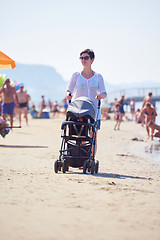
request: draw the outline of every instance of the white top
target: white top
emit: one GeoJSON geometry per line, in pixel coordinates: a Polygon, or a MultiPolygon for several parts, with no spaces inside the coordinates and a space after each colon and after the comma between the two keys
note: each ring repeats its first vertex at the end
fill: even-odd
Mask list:
{"type": "MultiPolygon", "coordinates": [[[[96,98],[97,95],[102,93],[106,91],[103,78],[101,74],[95,73],[91,78],[87,79],[82,76],[79,72],[77,72],[73,74],[71,79],[67,88],[67,90],[69,90],[73,96],[73,100],[79,97],[85,96],[86,97],[87,97],[94,102],[94,103],[97,109],[98,106],[98,101],[96,98]]],[[[98,119],[101,119],[101,111],[99,111],[98,119]]]]}

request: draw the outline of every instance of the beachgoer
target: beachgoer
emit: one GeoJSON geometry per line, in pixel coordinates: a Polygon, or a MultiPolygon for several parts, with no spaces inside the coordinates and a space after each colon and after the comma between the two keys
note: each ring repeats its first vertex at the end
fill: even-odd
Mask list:
{"type": "Polygon", "coordinates": [[[121,122],[120,117],[120,109],[119,111],[120,107],[120,105],[118,102],[115,107],[115,117],[116,123],[114,127],[114,129],[115,131],[117,126],[117,130],[120,130],[120,126],[121,122]]]}
{"type": "Polygon", "coordinates": [[[151,101],[152,96],[152,92],[149,92],[147,96],[145,97],[144,97],[142,105],[142,110],[144,108],[147,102],[150,102],[148,103],[152,104],[152,99],[151,101]]]}
{"type": "Polygon", "coordinates": [[[33,103],[31,109],[31,114],[32,118],[38,118],[37,114],[38,115],[37,109],[36,111],[36,107],[33,103]]]}
{"type": "Polygon", "coordinates": [[[102,120],[110,120],[111,119],[107,111],[108,110],[104,110],[102,116],[102,120]]]}
{"type": "MultiPolygon", "coordinates": [[[[83,66],[83,69],[81,73],[77,72],[73,74],[68,86],[67,91],[67,98],[68,100],[75,99],[79,97],[84,96],[90,98],[94,103],[97,109],[98,105],[98,100],[100,100],[106,97],[107,95],[102,75],[93,71],[91,67],[95,57],[95,55],[93,51],[89,49],[86,49],[80,53],[80,59],[83,66]]],[[[100,127],[101,111],[99,111],[98,121],[97,122],[99,131],[100,127]]],[[[97,140],[96,143],[95,152],[96,154],[97,144],[97,140]]],[[[93,133],[91,133],[91,138],[93,135],[93,133]]],[[[93,149],[92,151],[92,156],[93,154],[93,149]]]]}
{"type": "Polygon", "coordinates": [[[52,103],[50,99],[48,101],[48,106],[50,110],[51,112],[52,110],[52,103]]]}
{"type": "Polygon", "coordinates": [[[132,116],[132,120],[134,120],[135,112],[135,102],[133,98],[132,98],[129,104],[130,106],[130,111],[132,116]]]}
{"type": "Polygon", "coordinates": [[[42,100],[41,105],[41,113],[42,111],[42,110],[46,108],[46,105],[44,96],[41,96],[42,100]]]}
{"type": "Polygon", "coordinates": [[[139,109],[138,108],[135,114],[135,122],[138,123],[142,123],[141,110],[139,109]]]}
{"type": "Polygon", "coordinates": [[[2,116],[5,122],[6,122],[6,115],[8,114],[10,117],[10,126],[12,129],[13,125],[13,120],[15,104],[15,97],[18,104],[18,100],[15,87],[12,87],[10,84],[10,79],[6,79],[2,86],[1,90],[0,88],[0,94],[1,92],[3,97],[2,110],[2,116]]]}
{"type": "Polygon", "coordinates": [[[67,102],[67,97],[66,97],[61,101],[63,102],[63,106],[65,110],[66,113],[68,105],[67,102]]]}
{"type": "MultiPolygon", "coordinates": [[[[147,96],[144,97],[142,105],[142,110],[144,108],[147,102],[150,102],[148,103],[152,104],[152,98],[151,100],[152,96],[152,92],[149,92],[147,96]]],[[[141,115],[142,119],[142,126],[144,126],[145,122],[145,115],[143,114],[141,115]]]]}
{"type": "Polygon", "coordinates": [[[59,106],[57,101],[56,100],[53,104],[53,117],[57,116],[55,115],[58,114],[59,110],[58,109],[59,106]]]}
{"type": "Polygon", "coordinates": [[[24,116],[26,120],[26,124],[28,125],[28,103],[29,99],[27,94],[25,90],[24,92],[24,86],[22,85],[20,85],[20,89],[17,91],[17,95],[19,104],[18,108],[19,118],[19,123],[21,127],[21,116],[23,112],[24,114],[24,116]]]}
{"type": "Polygon", "coordinates": [[[119,117],[121,122],[123,119],[124,114],[125,116],[124,106],[124,102],[125,96],[123,95],[121,95],[121,99],[119,100],[118,101],[118,102],[120,106],[119,108],[120,116],[119,117]]]}
{"type": "MultiPolygon", "coordinates": [[[[141,111],[141,117],[144,113],[145,117],[145,121],[146,129],[148,136],[148,140],[150,137],[150,133],[148,124],[151,120],[154,124],[155,123],[155,119],[157,115],[157,113],[154,107],[152,107],[150,102],[146,102],[145,106],[141,111]]],[[[153,139],[154,130],[152,127],[151,132],[151,139],[153,139]]]]}
{"type": "Polygon", "coordinates": [[[157,132],[153,135],[153,137],[157,137],[160,138],[160,125],[155,124],[154,122],[150,121],[148,124],[148,126],[152,129],[154,130],[152,131],[157,130],[159,131],[157,132]]]}
{"type": "Polygon", "coordinates": [[[114,98],[113,106],[112,107],[114,115],[114,120],[116,120],[116,105],[118,101],[117,98],[114,98]]]}

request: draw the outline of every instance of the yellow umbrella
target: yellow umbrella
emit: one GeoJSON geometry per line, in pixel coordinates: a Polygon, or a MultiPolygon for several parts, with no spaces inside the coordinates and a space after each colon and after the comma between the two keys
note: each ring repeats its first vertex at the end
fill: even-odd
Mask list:
{"type": "Polygon", "coordinates": [[[15,61],[10,58],[2,52],[0,50],[0,69],[15,68],[16,67],[15,62],[15,61]]]}

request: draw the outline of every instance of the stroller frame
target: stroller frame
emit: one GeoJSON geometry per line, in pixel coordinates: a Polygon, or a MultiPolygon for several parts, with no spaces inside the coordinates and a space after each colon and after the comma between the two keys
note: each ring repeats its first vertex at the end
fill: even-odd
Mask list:
{"type": "MultiPolygon", "coordinates": [[[[83,168],[83,173],[86,174],[87,170],[92,174],[94,173],[98,173],[99,163],[99,161],[95,161],[95,152],[97,129],[97,121],[91,122],[89,118],[85,117],[83,119],[72,116],[68,117],[68,115],[66,119],[62,124],[61,129],[62,129],[61,138],[62,138],[61,147],[59,151],[59,159],[55,161],[54,166],[54,170],[56,174],[57,172],[62,170],[63,174],[67,171],[69,171],[69,167],[78,168],[83,168]],[[92,137],[90,134],[92,131],[92,137]]],[[[96,119],[97,119],[100,107],[100,102],[99,100],[98,107],[97,115],[96,119]]]]}

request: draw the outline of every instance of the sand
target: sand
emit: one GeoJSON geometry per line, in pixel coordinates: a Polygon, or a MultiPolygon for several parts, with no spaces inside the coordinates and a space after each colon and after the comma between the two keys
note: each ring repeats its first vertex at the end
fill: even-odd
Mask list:
{"type": "Polygon", "coordinates": [[[60,173],[56,174],[53,170],[53,163],[58,158],[61,141],[61,124],[64,118],[63,115],[56,119],[29,119],[29,127],[26,126],[23,119],[22,129],[16,129],[7,135],[5,139],[0,138],[0,240],[56,240],[65,239],[70,240],[74,239],[79,240],[84,239],[101,240],[105,239],[114,240],[118,240],[149,239],[156,240],[160,239],[160,162],[154,154],[159,145],[158,140],[150,141],[146,141],[146,133],[144,128],[134,122],[128,121],[123,122],[120,131],[114,131],[114,121],[102,121],[101,131],[98,134],[98,145],[97,158],[100,162],[100,166],[99,173],[94,175],[88,174],[84,175],[81,170],[72,168],[67,174],[60,173]]]}

